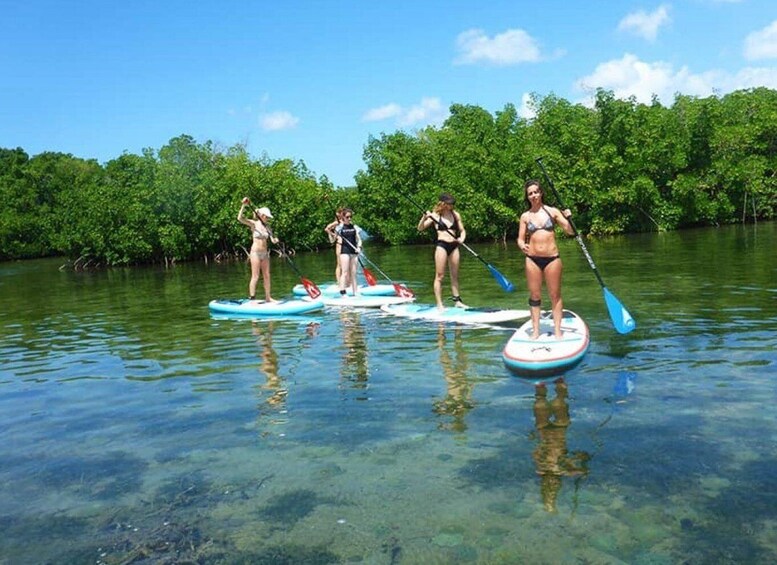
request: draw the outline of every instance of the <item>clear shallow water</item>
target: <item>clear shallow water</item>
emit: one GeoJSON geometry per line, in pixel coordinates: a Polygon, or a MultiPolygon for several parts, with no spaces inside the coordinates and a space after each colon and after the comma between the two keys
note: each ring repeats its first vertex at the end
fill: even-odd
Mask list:
{"type": "MultiPolygon", "coordinates": [[[[336,311],[285,321],[215,320],[206,311],[209,298],[244,295],[247,279],[246,265],[180,265],[173,269],[145,268],[92,273],[61,272],[57,260],[0,264],[0,563],[129,563],[195,560],[206,563],[668,563],[773,562],[777,556],[777,282],[777,224],[596,240],[588,244],[607,285],[638,319],[638,331],[623,337],[612,330],[598,284],[573,241],[563,242],[566,306],[580,313],[591,325],[592,347],[584,362],[565,376],[568,398],[559,400],[552,380],[547,383],[548,412],[556,414],[555,424],[538,428],[535,418],[535,383],[508,375],[498,357],[510,329],[448,327],[393,318],[371,311],[336,311]]],[[[431,302],[431,247],[367,250],[384,271],[418,290],[422,302],[431,302]]],[[[524,308],[527,293],[505,294],[478,260],[464,256],[462,294],[469,304],[524,308]]],[[[521,289],[523,281],[514,247],[480,246],[476,249],[521,289]]],[[[306,276],[322,283],[331,279],[331,255],[299,255],[295,261],[306,276]]],[[[273,265],[274,295],[287,294],[298,279],[278,260],[273,265]]]]}

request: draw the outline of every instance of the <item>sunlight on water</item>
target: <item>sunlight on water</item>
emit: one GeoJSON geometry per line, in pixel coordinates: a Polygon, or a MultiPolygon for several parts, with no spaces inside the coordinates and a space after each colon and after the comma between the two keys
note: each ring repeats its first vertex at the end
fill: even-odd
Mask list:
{"type": "MultiPolygon", "coordinates": [[[[585,317],[592,331],[592,348],[581,364],[559,381],[534,382],[509,375],[499,356],[514,327],[479,328],[410,321],[374,311],[333,309],[288,319],[255,321],[211,318],[205,305],[212,297],[244,295],[246,265],[183,265],[173,269],[143,268],[91,273],[60,272],[56,260],[1,265],[0,300],[0,563],[246,562],[259,563],[766,563],[777,559],[777,412],[773,411],[777,373],[776,225],[770,224],[592,241],[589,247],[605,280],[638,320],[638,330],[624,337],[612,330],[597,282],[572,240],[563,242],[566,305],[585,317]]],[[[479,261],[464,258],[462,293],[471,305],[525,308],[526,296],[515,250],[485,245],[477,249],[517,284],[518,292],[506,295],[479,261]]],[[[421,302],[432,302],[430,247],[369,250],[372,260],[417,291],[421,302]]],[[[295,260],[314,281],[331,280],[331,255],[323,253],[295,260]]],[[[281,261],[273,262],[274,287],[290,289],[299,280],[281,261]]]]}

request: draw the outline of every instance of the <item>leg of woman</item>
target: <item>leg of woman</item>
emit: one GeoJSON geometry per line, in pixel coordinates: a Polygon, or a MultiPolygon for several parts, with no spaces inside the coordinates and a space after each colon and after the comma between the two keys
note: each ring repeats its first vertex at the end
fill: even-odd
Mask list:
{"type": "Polygon", "coordinates": [[[342,245],[339,241],[335,244],[336,260],[335,279],[339,285],[341,274],[340,258],[342,245]]]}
{"type": "MultiPolygon", "coordinates": [[[[525,268],[527,284],[527,288],[529,292],[529,300],[538,304],[541,299],[541,293],[543,274],[541,270],[530,258],[526,257],[525,262],[525,268]]],[[[530,304],[530,309],[532,324],[532,338],[536,340],[539,336],[539,322],[541,310],[541,305],[534,306],[530,304]]]]}
{"type": "Polygon", "coordinates": [[[434,293],[438,309],[442,311],[444,307],[442,299],[442,282],[444,279],[447,260],[447,253],[441,246],[435,246],[435,253],[434,257],[435,261],[435,277],[433,285],[434,293]]]}
{"type": "Polygon", "coordinates": [[[563,266],[560,257],[547,265],[544,272],[544,276],[549,296],[551,301],[555,335],[558,339],[562,337],[561,324],[563,309],[563,303],[561,295],[561,283],[563,266]]]}
{"type": "MultiPolygon", "coordinates": [[[[459,273],[460,257],[460,252],[458,247],[450,253],[447,259],[448,266],[450,275],[452,295],[455,297],[460,297],[459,285],[459,281],[458,277],[459,273]]],[[[455,302],[455,307],[465,308],[467,307],[461,300],[455,302]]]]}
{"type": "Polygon", "coordinates": [[[357,275],[358,255],[349,255],[349,274],[353,295],[355,296],[357,295],[358,287],[357,275]]]}
{"type": "Polygon", "coordinates": [[[260,270],[260,260],[257,256],[255,251],[251,251],[249,255],[250,262],[251,266],[251,277],[249,285],[249,297],[254,300],[256,293],[256,289],[259,278],[260,270]]]}
{"type": "Polygon", "coordinates": [[[339,289],[342,295],[346,289],[348,285],[349,265],[349,254],[340,254],[339,257],[340,272],[339,285],[339,289]]]}
{"type": "Polygon", "coordinates": [[[275,302],[271,295],[271,286],[270,263],[270,258],[266,257],[260,261],[260,266],[261,270],[266,301],[271,302],[275,302]]]}

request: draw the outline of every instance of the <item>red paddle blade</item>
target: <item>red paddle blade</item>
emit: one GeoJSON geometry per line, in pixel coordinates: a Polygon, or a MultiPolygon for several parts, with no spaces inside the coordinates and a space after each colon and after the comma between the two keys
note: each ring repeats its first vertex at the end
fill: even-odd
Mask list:
{"type": "Polygon", "coordinates": [[[367,282],[369,286],[373,286],[377,285],[377,280],[373,273],[369,270],[368,269],[363,267],[364,268],[362,268],[365,279],[367,282]]]}
{"type": "Polygon", "coordinates": [[[405,286],[397,283],[393,283],[396,295],[400,297],[407,298],[411,298],[415,296],[414,292],[412,290],[405,286]]]}
{"type": "Polygon", "coordinates": [[[301,281],[305,290],[309,296],[313,299],[315,299],[321,296],[321,292],[319,288],[310,280],[303,277],[301,281]]]}

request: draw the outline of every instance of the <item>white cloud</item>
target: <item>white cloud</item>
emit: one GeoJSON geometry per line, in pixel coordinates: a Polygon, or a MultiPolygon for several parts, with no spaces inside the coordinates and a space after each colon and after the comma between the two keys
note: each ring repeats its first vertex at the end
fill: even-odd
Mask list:
{"type": "Polygon", "coordinates": [[[441,123],[447,117],[448,109],[443,107],[439,98],[423,98],[420,103],[411,107],[399,117],[398,124],[402,126],[411,126],[420,124],[441,123]]]}
{"type": "Polygon", "coordinates": [[[612,60],[599,64],[593,73],[578,80],[575,84],[576,89],[592,94],[598,87],[613,91],[617,98],[626,98],[633,96],[640,102],[649,103],[654,93],[663,100],[667,95],[671,99],[677,89],[689,94],[703,95],[711,93],[711,88],[708,92],[703,92],[700,84],[694,84],[695,92],[687,92],[686,85],[678,86],[686,81],[688,73],[686,67],[674,72],[670,64],[663,62],[646,63],[640,60],[634,55],[628,53],[618,60],[612,60]]]}
{"type": "Polygon", "coordinates": [[[747,60],[756,60],[773,58],[777,58],[777,19],[769,25],[761,30],[752,33],[747,36],[745,40],[744,55],[747,60]]]}
{"type": "Polygon", "coordinates": [[[260,117],[260,124],[262,128],[267,131],[274,131],[290,129],[294,128],[299,123],[299,119],[286,111],[279,111],[265,114],[260,117]]]}
{"type": "Polygon", "coordinates": [[[365,122],[380,121],[401,115],[402,111],[401,106],[395,103],[390,103],[383,106],[368,110],[363,116],[361,120],[365,122]]]}
{"type": "Polygon", "coordinates": [[[584,92],[587,96],[583,103],[592,104],[593,94],[598,87],[613,91],[616,97],[623,99],[633,96],[639,102],[649,104],[655,94],[664,105],[671,104],[676,93],[694,96],[707,96],[717,93],[724,94],[735,90],[765,86],[771,88],[777,88],[777,68],[764,68],[746,67],[734,74],[719,70],[712,70],[700,73],[693,73],[685,66],[676,70],[668,63],[660,61],[654,62],[644,62],[628,52],[623,58],[606,62],[597,66],[593,73],[576,81],[574,86],[578,90],[584,92]]]}
{"type": "Polygon", "coordinates": [[[766,87],[772,89],[777,89],[777,67],[746,67],[737,72],[735,75],[727,76],[721,90],[728,92],[735,90],[762,87],[766,87]]]}
{"type": "Polygon", "coordinates": [[[529,120],[536,118],[537,110],[535,105],[535,101],[531,94],[525,93],[522,95],[520,108],[518,110],[518,115],[522,118],[529,120]]]}
{"type": "Polygon", "coordinates": [[[642,10],[629,14],[620,21],[618,25],[618,31],[629,32],[653,42],[657,36],[658,31],[660,27],[670,22],[669,13],[669,7],[663,3],[653,13],[648,13],[642,10]]]}
{"type": "Polygon", "coordinates": [[[433,97],[427,97],[422,99],[419,103],[407,108],[395,103],[391,103],[369,110],[363,115],[362,120],[366,122],[373,121],[380,121],[393,118],[397,126],[402,127],[434,125],[441,125],[448,116],[448,110],[442,104],[439,98],[433,97]]]}
{"type": "Polygon", "coordinates": [[[454,61],[455,64],[471,64],[483,62],[500,66],[504,66],[527,62],[536,62],[541,59],[540,50],[536,41],[522,29],[510,29],[491,38],[479,29],[470,29],[458,35],[456,42],[459,54],[454,61]]]}

